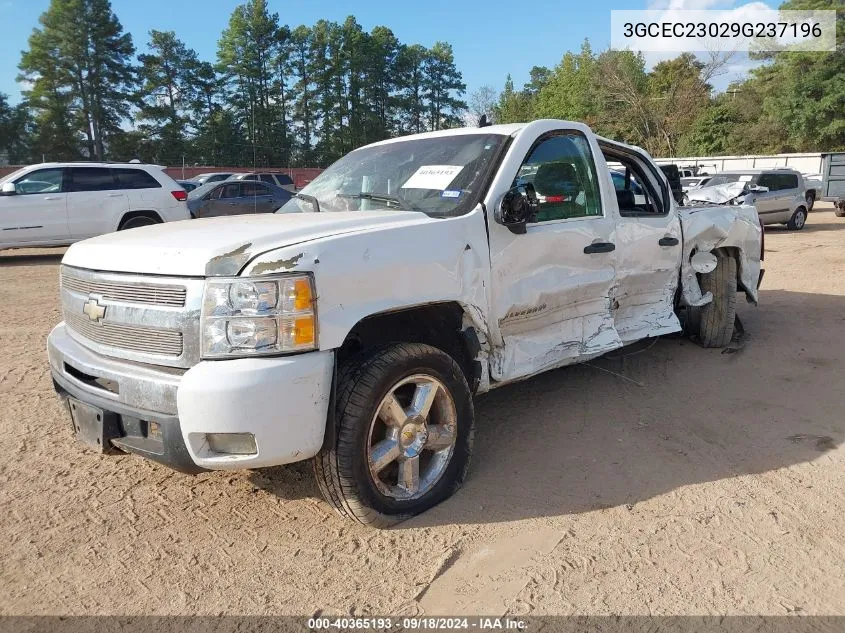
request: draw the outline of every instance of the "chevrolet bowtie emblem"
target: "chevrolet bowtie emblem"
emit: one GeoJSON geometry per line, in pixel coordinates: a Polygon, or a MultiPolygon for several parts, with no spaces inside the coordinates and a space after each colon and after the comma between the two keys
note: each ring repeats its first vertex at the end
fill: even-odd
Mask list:
{"type": "Polygon", "coordinates": [[[84,314],[86,314],[91,321],[100,321],[105,315],[106,308],[98,303],[96,299],[92,298],[84,304],[83,309],[84,314]]]}

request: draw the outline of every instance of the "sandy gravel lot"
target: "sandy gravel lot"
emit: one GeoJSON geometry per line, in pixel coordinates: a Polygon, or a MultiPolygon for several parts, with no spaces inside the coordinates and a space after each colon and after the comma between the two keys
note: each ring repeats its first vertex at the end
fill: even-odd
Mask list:
{"type": "Polygon", "coordinates": [[[62,250],[0,252],[0,506],[1,510],[0,614],[304,614],[788,614],[845,614],[845,401],[845,220],[819,209],[803,232],[767,231],[766,275],[759,308],[743,304],[739,311],[747,333],[745,346],[733,355],[702,349],[682,338],[666,338],[582,366],[555,371],[479,399],[474,464],[465,488],[446,504],[393,530],[373,531],[339,520],[319,497],[309,464],[252,472],[187,476],[132,456],[101,458],[78,445],[53,393],[45,355],[45,337],[59,319],[56,278],[62,250]]]}

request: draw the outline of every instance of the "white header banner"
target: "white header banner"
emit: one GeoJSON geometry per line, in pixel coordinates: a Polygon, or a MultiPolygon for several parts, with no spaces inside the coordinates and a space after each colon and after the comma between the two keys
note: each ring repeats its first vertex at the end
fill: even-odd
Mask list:
{"type": "Polygon", "coordinates": [[[739,52],[804,51],[834,51],[836,47],[836,10],[797,11],[772,9],[758,1],[728,10],[611,10],[611,47],[615,49],[627,49],[644,52],[739,52]]]}

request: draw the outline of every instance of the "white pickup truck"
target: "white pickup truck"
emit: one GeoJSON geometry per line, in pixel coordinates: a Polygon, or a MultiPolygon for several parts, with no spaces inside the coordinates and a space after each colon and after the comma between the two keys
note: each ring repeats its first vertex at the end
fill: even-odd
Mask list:
{"type": "Polygon", "coordinates": [[[762,229],[754,207],[717,205],[686,210],[677,207],[661,170],[643,150],[601,138],[583,124],[542,119],[531,123],[448,130],[389,140],[358,149],[335,163],[274,215],[186,221],[141,228],[86,240],[69,248],[61,266],[61,298],[64,320],[49,335],[48,351],[55,388],[67,404],[77,437],[102,452],[129,451],[188,473],[209,469],[250,469],[312,459],[323,495],[343,515],[369,525],[384,526],[424,511],[453,494],[466,476],[473,440],[473,396],[553,368],[590,359],[640,339],[681,331],[681,313],[706,347],[727,346],[732,336],[737,292],[756,304],[761,273],[762,229]],[[621,164],[626,179],[614,185],[606,163],[621,164]]]}

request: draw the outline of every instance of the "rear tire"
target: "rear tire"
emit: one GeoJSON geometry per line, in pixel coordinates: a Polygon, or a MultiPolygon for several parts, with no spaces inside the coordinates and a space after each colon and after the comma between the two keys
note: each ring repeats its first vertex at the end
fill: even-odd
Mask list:
{"type": "Polygon", "coordinates": [[[791,230],[802,230],[806,224],[807,212],[804,207],[798,207],[790,219],[787,224],[787,228],[791,230]]]}
{"type": "Polygon", "coordinates": [[[147,226],[161,223],[161,220],[149,216],[139,215],[133,216],[124,219],[120,224],[118,230],[126,230],[143,226],[147,226]]]}
{"type": "Polygon", "coordinates": [[[463,483],[469,465],[474,433],[474,413],[471,393],[463,373],[453,358],[438,348],[421,344],[398,343],[367,350],[345,362],[338,372],[334,444],[320,451],[314,460],[315,474],[322,494],[340,515],[374,527],[387,527],[425,511],[451,496],[463,483]],[[423,395],[426,385],[435,387],[430,400],[423,395]],[[427,410],[422,404],[423,400],[429,402],[427,410]]]}
{"type": "Polygon", "coordinates": [[[717,258],[717,266],[711,273],[700,274],[700,286],[703,293],[711,292],[713,296],[711,303],[698,307],[687,307],[687,331],[698,336],[702,346],[708,348],[724,348],[732,341],[736,312],[737,268],[736,258],[723,251],[715,251],[714,254],[717,258]]]}

